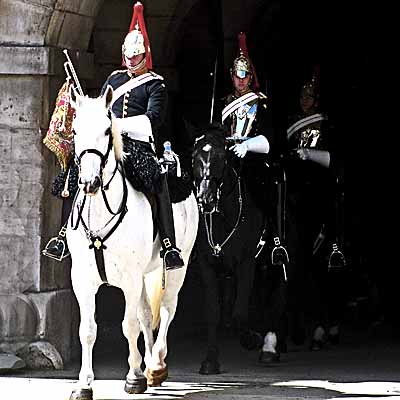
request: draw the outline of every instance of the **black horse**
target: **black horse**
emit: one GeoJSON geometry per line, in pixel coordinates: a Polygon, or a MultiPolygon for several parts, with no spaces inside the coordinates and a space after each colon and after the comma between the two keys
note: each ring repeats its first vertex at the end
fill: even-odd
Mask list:
{"type": "Polygon", "coordinates": [[[215,374],[220,373],[219,355],[217,337],[217,331],[220,321],[226,327],[230,326],[238,332],[241,344],[249,350],[263,345],[263,337],[251,329],[249,322],[249,300],[252,293],[256,268],[256,255],[260,248],[260,240],[266,227],[270,227],[266,210],[272,209],[265,204],[269,201],[262,193],[267,192],[265,180],[257,180],[260,176],[265,178],[268,174],[268,165],[259,157],[256,171],[251,163],[251,155],[243,161],[235,156],[228,148],[233,144],[226,140],[224,131],[220,125],[211,125],[198,136],[193,147],[192,159],[193,175],[200,211],[199,229],[196,244],[198,261],[204,285],[204,304],[206,312],[208,349],[206,356],[200,367],[200,374],[215,374]],[[246,170],[245,163],[249,163],[246,170]]]}

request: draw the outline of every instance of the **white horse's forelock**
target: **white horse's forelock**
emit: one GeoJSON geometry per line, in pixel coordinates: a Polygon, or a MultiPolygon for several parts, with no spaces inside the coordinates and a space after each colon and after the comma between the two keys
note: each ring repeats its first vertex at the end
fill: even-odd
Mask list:
{"type": "MultiPolygon", "coordinates": [[[[91,127],[93,127],[93,121],[98,120],[106,115],[104,108],[104,102],[102,97],[92,98],[86,95],[82,96],[77,104],[77,110],[79,110],[79,115],[91,115],[91,117],[87,119],[77,118],[79,119],[74,121],[76,125],[78,125],[81,130],[91,131],[91,127]],[[88,124],[88,126],[84,128],[82,123],[88,124]]],[[[116,129],[115,125],[111,124],[111,132],[113,139],[113,145],[115,157],[117,161],[122,161],[127,154],[123,151],[123,144],[121,132],[117,129],[116,129]]],[[[112,116],[111,121],[116,117],[111,111],[112,116]]]]}

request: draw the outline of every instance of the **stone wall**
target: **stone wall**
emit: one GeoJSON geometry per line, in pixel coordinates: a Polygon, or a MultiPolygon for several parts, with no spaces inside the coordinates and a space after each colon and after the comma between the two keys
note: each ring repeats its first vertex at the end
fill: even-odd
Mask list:
{"type": "Polygon", "coordinates": [[[64,55],[61,50],[66,47],[77,64],[80,77],[84,80],[93,74],[93,57],[86,52],[94,23],[101,1],[33,1],[3,0],[1,4],[0,23],[0,151],[2,156],[0,160],[0,247],[1,251],[0,268],[0,351],[17,353],[24,346],[35,341],[49,342],[59,352],[66,363],[77,350],[76,329],[78,314],[74,297],[71,290],[68,262],[59,263],[43,257],[41,251],[48,239],[56,234],[59,228],[62,203],[50,195],[51,182],[59,170],[56,158],[42,143],[54,105],[56,94],[66,76],[63,69],[64,55]]]}

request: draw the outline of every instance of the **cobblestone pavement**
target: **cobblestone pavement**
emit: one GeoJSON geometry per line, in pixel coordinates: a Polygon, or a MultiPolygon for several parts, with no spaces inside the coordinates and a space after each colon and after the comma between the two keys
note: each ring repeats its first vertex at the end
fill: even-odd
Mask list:
{"type": "MultiPolygon", "coordinates": [[[[95,352],[94,365],[96,379],[94,385],[94,399],[99,400],[150,399],[156,400],[167,399],[189,399],[193,400],[216,399],[222,400],[235,399],[264,399],[268,400],[283,399],[336,399],[340,398],[353,399],[400,399],[400,341],[395,338],[377,338],[359,341],[357,337],[350,337],[337,346],[331,346],[320,352],[309,352],[306,346],[301,347],[290,345],[287,353],[282,354],[280,363],[268,367],[258,364],[258,351],[247,351],[242,349],[235,338],[225,339],[221,348],[222,374],[210,376],[198,375],[198,369],[203,355],[204,343],[200,338],[185,338],[171,344],[168,361],[169,369],[169,379],[159,388],[150,388],[144,395],[128,395],[123,391],[125,375],[127,371],[126,350],[123,346],[100,352],[95,352]]],[[[0,376],[0,400],[67,400],[76,382],[79,370],[79,363],[73,363],[60,371],[15,371],[10,375],[0,376]]]]}

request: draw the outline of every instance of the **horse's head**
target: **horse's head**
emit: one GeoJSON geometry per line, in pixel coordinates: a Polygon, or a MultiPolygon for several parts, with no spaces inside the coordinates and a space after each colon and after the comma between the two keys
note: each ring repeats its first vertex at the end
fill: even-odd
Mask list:
{"type": "Polygon", "coordinates": [[[87,96],[81,96],[77,94],[75,99],[72,104],[75,109],[75,117],[73,123],[76,162],[79,167],[79,185],[83,189],[85,194],[93,195],[97,193],[103,182],[103,171],[108,161],[109,156],[113,146],[113,135],[111,132],[111,120],[109,116],[109,108],[112,100],[113,90],[111,86],[108,86],[104,94],[96,98],[91,98],[87,96]]]}
{"type": "Polygon", "coordinates": [[[223,129],[219,126],[211,126],[200,136],[196,138],[193,150],[192,157],[193,176],[196,189],[196,195],[199,205],[203,212],[211,212],[216,210],[219,196],[219,192],[223,177],[226,160],[225,143],[225,135],[223,129]]]}

